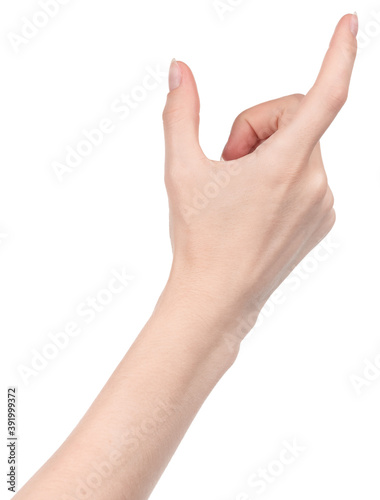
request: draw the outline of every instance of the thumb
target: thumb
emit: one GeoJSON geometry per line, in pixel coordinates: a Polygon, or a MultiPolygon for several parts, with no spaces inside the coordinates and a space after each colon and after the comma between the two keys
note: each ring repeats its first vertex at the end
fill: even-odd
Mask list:
{"type": "Polygon", "coordinates": [[[170,66],[169,77],[169,92],[166,105],[163,114],[166,154],[167,159],[183,160],[195,155],[193,154],[204,156],[199,144],[199,119],[200,103],[196,83],[189,67],[185,63],[177,62],[174,58],[170,66]]]}

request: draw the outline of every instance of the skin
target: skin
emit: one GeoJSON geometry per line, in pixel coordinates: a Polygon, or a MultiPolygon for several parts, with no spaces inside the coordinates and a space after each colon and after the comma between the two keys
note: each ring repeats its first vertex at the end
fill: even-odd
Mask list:
{"type": "Polygon", "coordinates": [[[200,407],[217,382],[235,361],[243,338],[249,331],[241,326],[241,321],[248,318],[251,326],[268,298],[306,254],[326,236],[335,222],[334,202],[322,161],[319,141],[346,101],[357,49],[356,36],[356,17],[347,14],[339,23],[315,85],[306,96],[296,95],[269,102],[245,111],[235,121],[221,161],[217,163],[205,157],[198,140],[199,100],[193,74],[184,63],[172,62],[169,81],[171,87],[164,113],[166,155],[165,178],[170,208],[170,233],[173,250],[173,265],[167,284],[150,319],[89,410],[62,446],[15,496],[15,500],[71,500],[85,498],[104,500],[147,499],[200,407]],[[215,188],[207,185],[217,178],[220,183],[215,196],[215,188]],[[195,205],[193,200],[206,191],[208,195],[195,205]]]}

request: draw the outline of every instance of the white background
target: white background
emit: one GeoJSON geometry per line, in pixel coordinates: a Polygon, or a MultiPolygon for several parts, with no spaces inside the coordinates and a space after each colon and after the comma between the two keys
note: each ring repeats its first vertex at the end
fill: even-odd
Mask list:
{"type": "Polygon", "coordinates": [[[380,2],[325,0],[314,3],[299,0],[241,1],[221,18],[211,0],[120,1],[72,0],[16,53],[7,35],[21,32],[24,15],[30,19],[41,9],[35,0],[2,0],[0,9],[1,41],[0,114],[1,118],[0,245],[1,420],[1,498],[5,497],[6,386],[18,385],[19,483],[20,487],[60,445],[85,412],[149,316],[169,273],[171,255],[168,231],[168,211],[163,179],[164,154],[161,115],[167,92],[166,78],[144,97],[123,121],[112,108],[113,102],[141,85],[149,67],[167,72],[172,57],[188,62],[195,74],[201,98],[201,143],[208,157],[219,159],[235,115],[259,102],[310,89],[336,23],[344,13],[358,11],[361,25],[359,54],[348,103],[323,140],[324,161],[335,196],[338,221],[332,235],[334,249],[322,263],[311,259],[299,276],[297,286],[283,288],[281,304],[269,307],[262,325],[248,335],[237,362],[208,399],[153,494],[152,500],[172,498],[230,500],[256,498],[248,477],[280,456],[283,440],[296,441],[307,449],[265,490],[266,499],[379,498],[380,438],[380,378],[375,377],[358,395],[349,377],[364,374],[365,359],[373,360],[380,355],[379,315],[379,174],[380,2]],[[18,370],[21,364],[30,366],[33,349],[41,350],[49,341],[48,332],[56,333],[77,316],[75,307],[107,286],[112,270],[125,267],[133,278],[131,284],[26,386],[18,370]],[[115,130],[60,184],[51,163],[64,160],[67,146],[75,147],[82,138],[82,129],[94,129],[104,117],[113,120],[115,130]]]}

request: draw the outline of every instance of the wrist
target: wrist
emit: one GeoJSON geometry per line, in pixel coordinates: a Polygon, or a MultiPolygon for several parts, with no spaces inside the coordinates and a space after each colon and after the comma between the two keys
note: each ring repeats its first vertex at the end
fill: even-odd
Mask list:
{"type": "Polygon", "coordinates": [[[213,282],[191,276],[186,273],[176,274],[172,273],[160,297],[153,315],[169,318],[184,327],[184,336],[191,336],[194,340],[198,339],[206,349],[216,352],[230,364],[235,360],[239,350],[241,342],[253,327],[256,321],[261,308],[254,301],[238,297],[231,285],[213,282]]]}

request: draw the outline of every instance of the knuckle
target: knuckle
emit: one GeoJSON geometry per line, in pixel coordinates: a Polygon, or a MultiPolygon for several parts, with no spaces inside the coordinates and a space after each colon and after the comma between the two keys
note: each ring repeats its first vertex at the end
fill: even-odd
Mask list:
{"type": "Polygon", "coordinates": [[[299,102],[300,104],[305,97],[305,94],[297,93],[291,96],[294,100],[295,102],[299,104],[299,102]]]}
{"type": "Polygon", "coordinates": [[[343,107],[346,102],[348,98],[348,90],[347,86],[343,85],[337,85],[331,87],[328,95],[328,102],[331,108],[334,112],[339,111],[343,107]]]}
{"type": "Polygon", "coordinates": [[[183,119],[183,114],[181,109],[179,108],[172,107],[166,106],[163,111],[162,116],[162,120],[163,118],[164,125],[169,125],[177,123],[183,119]]]}
{"type": "Polygon", "coordinates": [[[249,118],[251,110],[246,110],[242,112],[241,112],[235,119],[233,123],[233,128],[235,128],[237,126],[244,125],[247,121],[249,124],[249,118]]]}
{"type": "Polygon", "coordinates": [[[321,203],[325,198],[328,191],[328,184],[327,177],[325,172],[319,172],[313,175],[310,185],[310,199],[313,204],[317,203],[321,203]]]}

